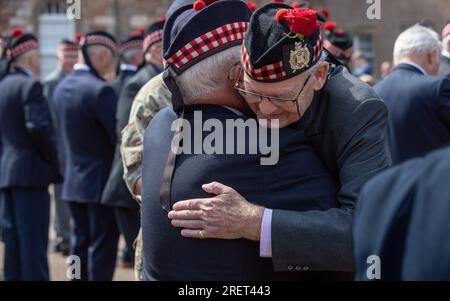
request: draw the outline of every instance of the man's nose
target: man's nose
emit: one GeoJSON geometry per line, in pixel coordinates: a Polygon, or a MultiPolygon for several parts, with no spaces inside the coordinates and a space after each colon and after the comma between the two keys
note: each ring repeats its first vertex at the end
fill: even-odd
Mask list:
{"type": "Polygon", "coordinates": [[[262,114],[268,116],[274,113],[277,109],[277,107],[270,102],[267,98],[263,98],[259,105],[259,108],[262,114]]]}

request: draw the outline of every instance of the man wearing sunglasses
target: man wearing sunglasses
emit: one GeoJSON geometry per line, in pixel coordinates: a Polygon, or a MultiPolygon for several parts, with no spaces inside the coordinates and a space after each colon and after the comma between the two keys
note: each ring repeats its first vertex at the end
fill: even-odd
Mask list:
{"type": "Polygon", "coordinates": [[[258,200],[247,200],[235,190],[218,182],[204,183],[203,190],[214,197],[187,200],[176,203],[169,215],[173,225],[182,229],[181,236],[195,238],[217,238],[226,239],[251,237],[260,243],[260,257],[272,257],[274,271],[354,271],[351,247],[353,215],[357,196],[365,182],[376,174],[390,166],[391,162],[386,140],[387,108],[372,89],[351,75],[323,49],[319,23],[315,11],[304,9],[295,9],[282,3],[273,3],[265,6],[254,13],[245,37],[242,52],[242,68],[237,67],[229,73],[235,88],[246,101],[258,118],[279,119],[279,127],[294,127],[305,135],[333,176],[339,181],[340,189],[335,198],[340,206],[323,211],[314,210],[304,211],[273,210],[252,204],[258,200]],[[255,228],[253,235],[244,232],[255,228]]]}

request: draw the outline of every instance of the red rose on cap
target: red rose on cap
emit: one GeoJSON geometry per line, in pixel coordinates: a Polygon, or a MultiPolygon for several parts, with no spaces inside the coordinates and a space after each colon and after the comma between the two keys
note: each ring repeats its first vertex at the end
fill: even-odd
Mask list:
{"type": "Polygon", "coordinates": [[[297,9],[288,10],[280,10],[276,17],[278,22],[285,21],[287,24],[291,32],[305,36],[309,36],[313,34],[321,25],[321,23],[317,21],[317,13],[315,10],[311,9],[295,8],[297,9]],[[283,13],[279,12],[283,11],[283,13]]]}

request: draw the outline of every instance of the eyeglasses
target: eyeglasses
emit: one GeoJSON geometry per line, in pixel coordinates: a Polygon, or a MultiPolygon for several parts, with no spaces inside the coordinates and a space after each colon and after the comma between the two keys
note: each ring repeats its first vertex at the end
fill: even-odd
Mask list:
{"type": "Polygon", "coordinates": [[[303,92],[311,76],[311,75],[308,76],[302,88],[295,98],[287,98],[271,96],[266,95],[247,90],[243,87],[245,87],[243,79],[243,68],[239,65],[235,65],[230,71],[229,79],[234,81],[234,89],[237,90],[241,97],[245,98],[246,102],[250,104],[257,104],[263,101],[265,98],[275,106],[284,108],[289,109],[297,108],[298,112],[298,104],[297,100],[303,92]],[[233,79],[233,73],[238,76],[233,79]]]}

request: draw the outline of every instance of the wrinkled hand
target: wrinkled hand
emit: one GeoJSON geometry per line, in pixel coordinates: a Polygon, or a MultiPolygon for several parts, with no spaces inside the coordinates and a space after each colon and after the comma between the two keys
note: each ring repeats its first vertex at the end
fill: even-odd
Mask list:
{"type": "Polygon", "coordinates": [[[216,196],[209,198],[184,200],[174,204],[173,210],[169,212],[168,216],[173,226],[183,228],[181,235],[185,237],[196,238],[208,238],[231,239],[245,238],[250,240],[259,241],[264,208],[250,203],[232,188],[217,182],[213,182],[202,186],[203,190],[216,196]]]}

